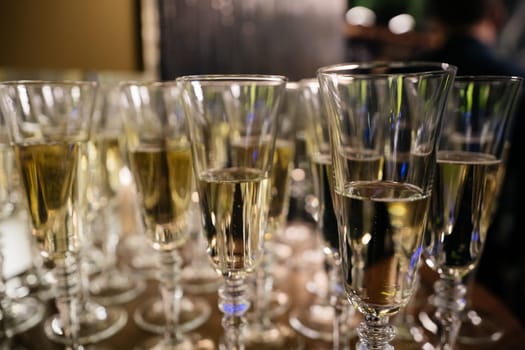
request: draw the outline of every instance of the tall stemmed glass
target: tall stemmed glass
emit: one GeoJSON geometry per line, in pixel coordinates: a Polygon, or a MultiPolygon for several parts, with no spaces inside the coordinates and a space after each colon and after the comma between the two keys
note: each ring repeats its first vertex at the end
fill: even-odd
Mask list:
{"type": "MultiPolygon", "coordinates": [[[[45,310],[44,305],[36,299],[30,296],[14,299],[9,296],[7,290],[5,271],[4,267],[5,257],[3,253],[4,244],[2,239],[8,235],[17,235],[21,234],[20,227],[13,225],[2,225],[0,236],[0,349],[11,349],[12,345],[11,338],[15,335],[21,333],[33,327],[42,320],[45,310]],[[7,229],[15,232],[8,232],[7,229]]],[[[19,187],[15,180],[15,164],[13,156],[13,150],[10,144],[7,131],[6,120],[0,112],[0,222],[6,222],[20,213],[19,210],[26,210],[20,208],[14,203],[16,196],[15,192],[19,190],[19,187]]],[[[26,229],[26,225],[22,225],[22,230],[26,229]]]]}
{"type": "MultiPolygon", "coordinates": [[[[317,335],[333,343],[333,349],[341,349],[348,346],[348,341],[352,334],[348,329],[349,318],[352,314],[353,309],[349,305],[342,286],[341,257],[339,253],[339,238],[336,214],[332,198],[333,186],[332,162],[329,139],[329,131],[326,107],[323,101],[318,79],[305,79],[300,81],[300,94],[306,120],[306,144],[311,170],[314,193],[319,203],[316,215],[317,227],[323,245],[324,265],[327,277],[328,287],[328,293],[304,311],[293,315],[290,320],[297,330],[307,335],[317,335]],[[321,309],[325,309],[328,317],[319,316],[321,309]]],[[[378,179],[380,170],[378,166],[375,170],[371,168],[367,174],[371,180],[378,179]]]]}
{"type": "MultiPolygon", "coordinates": [[[[177,326],[181,332],[188,332],[200,326],[207,321],[211,313],[211,308],[206,299],[191,295],[187,295],[187,285],[185,285],[184,270],[193,268],[194,278],[202,277],[201,289],[206,288],[206,283],[211,281],[205,279],[206,272],[196,270],[195,258],[199,256],[204,257],[208,268],[214,276],[216,281],[220,279],[212,268],[204,251],[204,244],[203,239],[198,240],[200,247],[195,247],[195,236],[202,237],[199,211],[195,190],[194,177],[192,172],[190,193],[184,193],[184,206],[175,207],[176,213],[187,221],[184,227],[186,231],[184,238],[184,246],[176,248],[180,253],[181,263],[184,267],[177,276],[177,288],[182,287],[183,294],[177,303],[176,308],[177,326]],[[190,255],[192,259],[188,259],[187,255],[190,255]]],[[[159,100],[168,106],[169,110],[164,113],[161,109],[163,105],[154,105],[155,101],[149,102],[142,101],[144,108],[143,114],[147,114],[147,108],[151,108],[153,112],[157,114],[159,119],[156,123],[162,123],[163,114],[169,113],[173,131],[171,135],[169,130],[165,131],[164,137],[168,140],[186,137],[183,133],[185,125],[180,86],[176,84],[171,84],[164,87],[156,86],[151,89],[150,94],[160,93],[164,89],[164,100],[159,100]]],[[[139,303],[133,314],[133,319],[139,328],[155,333],[164,334],[166,327],[166,305],[161,293],[139,303]]],[[[143,183],[137,183],[138,197],[142,199],[145,194],[143,183]]],[[[151,230],[151,222],[141,219],[144,230],[151,230]]],[[[168,177],[173,173],[184,176],[183,172],[176,173],[177,169],[169,169],[168,177]]],[[[161,261],[161,253],[154,260],[158,266],[161,261]]],[[[135,249],[135,254],[144,254],[144,249],[135,249]]],[[[151,240],[148,233],[143,237],[146,242],[151,240]]],[[[148,84],[136,88],[147,90],[148,84]]],[[[173,200],[177,203],[182,202],[174,195],[173,200]]],[[[148,246],[153,250],[158,249],[155,244],[148,246]]],[[[162,283],[161,275],[156,275],[157,279],[162,283]]],[[[147,204],[141,201],[139,207],[143,207],[147,204]]],[[[173,187],[178,183],[172,183],[169,188],[173,187]]],[[[136,183],[141,177],[136,176],[136,183]]],[[[147,118],[142,122],[148,124],[147,118]]],[[[124,114],[130,114],[125,109],[124,114]]],[[[160,139],[164,134],[159,134],[160,139]]],[[[149,97],[145,94],[144,99],[149,97]]]]}
{"type": "Polygon", "coordinates": [[[127,164],[125,153],[125,140],[123,122],[121,115],[121,94],[119,84],[101,84],[93,118],[91,138],[88,144],[88,160],[92,175],[89,180],[88,189],[90,211],[89,215],[91,234],[91,239],[100,246],[103,252],[103,261],[101,273],[92,279],[90,285],[91,295],[98,301],[104,304],[109,305],[127,302],[137,297],[145,288],[145,284],[142,279],[128,270],[118,265],[117,249],[122,233],[120,218],[121,209],[120,204],[122,187],[121,172],[127,164]]]}
{"type": "Polygon", "coordinates": [[[340,236],[340,252],[343,262],[344,286],[351,301],[364,316],[364,321],[359,325],[357,349],[393,349],[390,343],[395,336],[395,328],[389,324],[389,317],[397,313],[408,301],[415,289],[423,236],[427,218],[435,159],[435,145],[446,98],[455,73],[455,68],[446,64],[418,62],[405,63],[372,62],[357,64],[345,64],[320,68],[318,75],[328,111],[333,172],[334,198],[340,236]],[[377,168],[382,169],[377,177],[377,168]]]}
{"type": "Polygon", "coordinates": [[[24,186],[27,202],[33,225],[33,234],[38,242],[43,255],[54,263],[54,272],[57,283],[56,296],[56,303],[64,333],[70,347],[74,349],[79,349],[79,272],[80,268],[79,255],[82,239],[80,235],[81,229],[80,212],[82,208],[82,184],[87,173],[79,170],[84,149],[89,137],[89,129],[97,84],[90,82],[41,82],[19,81],[0,84],[1,107],[8,122],[8,128],[22,182],[24,186]]]}
{"type": "Polygon", "coordinates": [[[265,234],[263,259],[254,274],[254,287],[252,308],[249,317],[250,322],[246,334],[246,346],[251,347],[269,349],[283,348],[290,349],[301,346],[298,338],[293,330],[285,324],[271,320],[274,316],[284,313],[289,305],[288,295],[274,288],[274,273],[279,266],[278,262],[279,254],[291,253],[291,248],[278,240],[284,233],[290,200],[290,194],[291,174],[295,151],[294,143],[298,87],[296,83],[288,82],[278,114],[279,124],[276,137],[272,168],[269,185],[269,201],[268,220],[265,234]]]}
{"type": "Polygon", "coordinates": [[[188,335],[183,335],[179,326],[179,314],[183,293],[180,281],[181,273],[182,259],[178,251],[185,243],[190,235],[191,196],[194,185],[192,158],[184,114],[176,112],[175,105],[179,96],[175,83],[137,83],[129,82],[121,85],[124,96],[124,122],[131,169],[137,189],[139,202],[146,235],[152,246],[159,253],[159,286],[164,304],[165,326],[163,338],[148,341],[140,348],[163,349],[193,349],[192,341],[188,335]]]}
{"type": "Polygon", "coordinates": [[[465,277],[475,269],[482,253],[487,232],[493,217],[505,167],[504,153],[508,128],[512,125],[511,118],[522,82],[522,78],[498,76],[456,77],[449,101],[437,154],[437,164],[430,210],[425,250],[425,263],[439,273],[439,279],[434,285],[434,293],[432,299],[435,309],[434,317],[437,325],[437,347],[443,349],[451,349],[456,342],[461,322],[461,314],[466,304],[466,293],[467,287],[463,282],[465,277]]]}
{"type": "Polygon", "coordinates": [[[224,347],[230,350],[245,349],[242,334],[246,324],[245,314],[250,305],[247,293],[246,275],[254,270],[262,258],[264,236],[267,222],[269,198],[269,187],[277,123],[277,110],[285,90],[286,78],[278,76],[246,75],[212,75],[208,76],[185,76],[178,79],[183,87],[184,101],[190,127],[191,141],[205,233],[208,242],[207,250],[217,271],[224,276],[225,284],[219,291],[219,308],[223,313],[224,347]]]}

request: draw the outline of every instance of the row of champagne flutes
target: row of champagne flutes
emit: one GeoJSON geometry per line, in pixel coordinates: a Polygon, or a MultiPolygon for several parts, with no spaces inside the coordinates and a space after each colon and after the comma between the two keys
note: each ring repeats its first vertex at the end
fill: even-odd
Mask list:
{"type": "Polygon", "coordinates": [[[319,72],[319,79],[328,114],[333,188],[333,203],[338,221],[344,283],[348,295],[365,320],[357,329],[359,340],[357,348],[388,349],[395,333],[387,319],[406,306],[417,284],[418,257],[423,256],[427,265],[439,274],[431,301],[434,308],[431,314],[419,313],[424,326],[435,335],[418,346],[426,348],[452,348],[456,344],[466,301],[463,279],[475,270],[497,202],[498,192],[504,177],[505,155],[508,151],[513,109],[519,95],[521,79],[514,77],[455,77],[455,67],[412,63],[408,65],[351,65],[323,68],[319,72]]]}
{"type": "MultiPolygon", "coordinates": [[[[118,174],[114,173],[122,168],[118,157],[119,129],[112,125],[119,123],[119,115],[110,115],[111,120],[102,118],[110,113],[100,108],[90,121],[95,95],[96,84],[85,82],[10,82],[2,87],[4,111],[14,138],[15,153],[24,183],[33,225],[33,232],[39,243],[42,254],[56,265],[54,269],[58,287],[56,299],[60,317],[48,321],[48,336],[73,348],[105,338],[123,327],[127,316],[123,309],[96,305],[89,299],[91,295],[107,302],[112,297],[119,301],[127,301],[142,289],[130,283],[132,279],[128,277],[123,279],[124,271],[115,272],[115,238],[110,237],[114,228],[108,226],[116,221],[113,199],[118,189],[118,174]],[[109,261],[102,266],[106,270],[86,288],[83,259],[92,252],[85,247],[92,241],[83,239],[91,235],[95,220],[102,220],[102,246],[109,246],[109,261]],[[23,155],[27,147],[31,153],[23,155]],[[99,186],[91,186],[95,181],[99,186]]],[[[193,170],[183,114],[178,110],[180,90],[177,86],[157,84],[131,84],[120,86],[125,98],[121,101],[126,115],[125,120],[130,163],[138,190],[139,200],[147,235],[154,248],[161,251],[161,289],[165,305],[166,336],[157,347],[191,346],[187,339],[181,337],[175,312],[181,299],[180,278],[180,258],[176,251],[187,239],[189,235],[193,185],[193,170]]],[[[253,256],[249,254],[248,266],[259,259],[263,237],[256,236],[246,243],[252,246],[253,256]]],[[[261,209],[268,194],[264,192],[255,204],[261,209]]],[[[266,218],[261,216],[256,233],[261,233],[266,218]]],[[[266,144],[264,157],[269,157],[272,145],[266,144]]],[[[267,93],[272,94],[276,82],[270,82],[267,93]]],[[[275,220],[282,220],[283,216],[275,210],[275,220]]],[[[215,131],[227,131],[224,124],[215,131]]],[[[104,91],[103,98],[110,98],[108,91],[104,91]]],[[[251,81],[240,79],[242,86],[251,81]]],[[[278,106],[271,101],[270,109],[278,106]]],[[[283,157],[289,156],[285,148],[283,157]]]]}
{"type": "MultiPolygon", "coordinates": [[[[428,209],[447,214],[447,229],[453,229],[457,211],[449,211],[455,202],[448,188],[442,190],[448,202],[430,194],[432,186],[443,186],[443,178],[451,177],[449,166],[487,163],[487,159],[463,159],[472,156],[492,155],[491,164],[498,171],[500,155],[511,108],[521,80],[512,78],[457,79],[458,99],[470,100],[457,109],[463,118],[445,123],[441,145],[436,146],[447,95],[454,79],[454,68],[444,64],[377,64],[325,67],[319,71],[320,83],[303,81],[301,85],[305,99],[319,88],[325,101],[329,131],[322,127],[323,120],[309,120],[309,156],[320,165],[314,171],[325,194],[323,206],[333,208],[333,218],[318,221],[326,237],[334,285],[342,265],[344,286],[352,302],[365,316],[365,322],[358,328],[360,348],[388,348],[394,333],[387,320],[407,303],[414,290],[428,209]],[[484,100],[484,122],[477,121],[474,99],[484,100]],[[337,221],[339,229],[324,229],[331,219],[337,221]],[[436,151],[439,171],[434,179],[436,151]]],[[[154,248],[161,252],[161,290],[167,311],[177,310],[181,299],[179,249],[188,238],[188,219],[194,182],[197,188],[208,252],[215,267],[224,277],[224,285],[219,292],[219,307],[224,314],[224,348],[239,349],[251,341],[245,316],[249,306],[246,280],[263,258],[264,248],[282,225],[283,210],[276,211],[277,224],[268,230],[267,217],[273,210],[268,208],[275,180],[271,180],[272,166],[279,157],[286,161],[285,142],[276,142],[278,127],[278,108],[286,90],[286,78],[272,76],[195,76],[179,78],[177,82],[160,84],[122,83],[127,148],[148,238],[154,248]]],[[[59,287],[57,301],[64,333],[73,348],[79,344],[76,291],[76,260],[80,251],[78,211],[83,208],[81,150],[90,130],[90,112],[95,86],[90,83],[29,83],[16,82],[2,85],[2,104],[24,180],[35,233],[45,254],[55,262],[59,287]]],[[[471,197],[477,209],[467,248],[471,260],[464,269],[449,267],[461,265],[448,260],[446,239],[453,233],[433,228],[439,224],[430,220],[428,262],[442,274],[442,281],[455,280],[457,292],[457,277],[474,267],[489,221],[493,206],[471,197]]],[[[156,348],[191,348],[193,341],[179,332],[176,313],[166,312],[166,334],[156,348]]],[[[498,183],[492,178],[472,180],[464,169],[452,184],[463,190],[458,182],[482,186],[481,197],[498,183]]],[[[441,314],[456,304],[460,308],[461,295],[454,295],[454,302],[443,302],[450,294],[436,293],[441,314]]],[[[333,325],[334,343],[350,331],[339,320],[333,325]]],[[[333,304],[338,314],[349,308],[338,293],[333,304]]],[[[451,344],[456,330],[445,324],[443,341],[451,344]]],[[[475,176],[485,176],[485,170],[473,171],[475,176]]],[[[282,196],[276,204],[286,204],[282,196]]]]}

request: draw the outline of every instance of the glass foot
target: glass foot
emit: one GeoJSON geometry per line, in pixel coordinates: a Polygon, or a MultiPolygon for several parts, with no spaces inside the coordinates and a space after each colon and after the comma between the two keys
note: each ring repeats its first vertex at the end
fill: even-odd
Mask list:
{"type": "MultiPolygon", "coordinates": [[[[149,332],[160,334],[164,333],[165,319],[162,300],[159,296],[147,300],[139,305],[133,314],[133,318],[138,327],[149,332]]],[[[209,318],[211,314],[211,307],[204,299],[184,296],[181,301],[181,306],[179,318],[179,326],[183,332],[188,332],[195,329],[205,323],[209,318]]]]}
{"type": "Polygon", "coordinates": [[[90,282],[90,295],[98,302],[105,305],[114,305],[128,302],[136,298],[145,290],[146,286],[145,282],[141,279],[133,277],[133,276],[129,271],[115,270],[107,274],[99,275],[90,282]]]}
{"type": "Polygon", "coordinates": [[[162,337],[155,337],[148,339],[139,345],[133,348],[133,350],[216,350],[217,348],[215,344],[212,340],[203,338],[196,334],[186,334],[183,342],[176,345],[166,344],[162,337]]]}
{"type": "Polygon", "coordinates": [[[278,350],[282,349],[297,350],[305,349],[304,339],[297,334],[294,330],[287,326],[282,324],[260,325],[252,324],[246,331],[244,340],[247,350],[278,350]]]}
{"type": "Polygon", "coordinates": [[[41,302],[31,297],[25,297],[21,299],[15,299],[11,301],[10,311],[5,320],[6,324],[5,326],[6,338],[9,338],[17,334],[24,332],[37,325],[42,319],[44,315],[45,309],[41,302]]]}
{"type": "Polygon", "coordinates": [[[463,315],[462,322],[458,337],[458,343],[468,345],[479,345],[495,343],[503,337],[503,331],[491,318],[490,314],[482,312],[482,310],[466,309],[463,315]]]}
{"type": "Polygon", "coordinates": [[[311,304],[304,308],[300,308],[292,312],[289,319],[289,322],[292,328],[302,335],[308,338],[313,339],[321,340],[329,342],[333,340],[333,327],[334,309],[330,304],[317,303],[315,304],[311,304]]]}
{"type": "MultiPolygon", "coordinates": [[[[104,307],[92,301],[87,301],[80,313],[79,342],[82,344],[92,344],[111,337],[125,326],[128,318],[127,312],[123,308],[117,307],[104,307]]],[[[67,341],[64,337],[63,329],[58,315],[54,315],[46,321],[44,328],[46,334],[49,339],[55,342],[67,345],[67,341]]]]}
{"type": "MultiPolygon", "coordinates": [[[[503,336],[503,331],[496,323],[492,321],[490,315],[482,312],[484,311],[471,309],[464,310],[462,321],[457,340],[458,343],[466,345],[484,345],[498,342],[503,336]]],[[[419,320],[424,329],[433,334],[437,333],[438,327],[433,315],[434,307],[428,306],[419,312],[419,320]]]]}

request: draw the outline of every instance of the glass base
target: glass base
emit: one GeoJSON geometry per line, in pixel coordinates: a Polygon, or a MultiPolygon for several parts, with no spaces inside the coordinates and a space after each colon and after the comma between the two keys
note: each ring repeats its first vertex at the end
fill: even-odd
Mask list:
{"type": "Polygon", "coordinates": [[[300,334],[308,338],[330,342],[333,340],[333,327],[334,309],[330,304],[317,303],[315,304],[311,304],[304,308],[300,308],[294,311],[290,315],[289,322],[292,328],[296,330],[300,334]]]}
{"type": "Polygon", "coordinates": [[[194,334],[190,334],[185,336],[184,341],[180,344],[175,345],[166,344],[162,337],[155,337],[148,339],[139,345],[133,348],[133,350],[217,350],[215,343],[211,340],[202,338],[199,336],[194,334]]]}
{"type": "MultiPolygon", "coordinates": [[[[128,318],[127,312],[123,308],[117,307],[104,307],[92,301],[85,302],[84,309],[80,312],[79,344],[90,344],[104,340],[112,336],[125,326],[128,318]]],[[[55,342],[63,344],[68,344],[69,340],[65,339],[61,321],[58,315],[54,315],[46,321],[44,328],[46,334],[49,339],[55,342]]]]}
{"type": "MultiPolygon", "coordinates": [[[[165,319],[162,300],[159,296],[147,300],[139,305],[133,314],[133,318],[138,327],[149,332],[160,334],[164,333],[165,319]]],[[[179,326],[182,332],[188,332],[195,329],[205,323],[209,318],[211,314],[211,307],[204,299],[184,296],[181,301],[181,307],[179,317],[179,326]]]]}
{"type": "Polygon", "coordinates": [[[490,313],[486,313],[481,310],[468,309],[463,313],[462,323],[457,340],[459,344],[472,345],[484,345],[497,342],[502,338],[504,333],[502,328],[498,326],[497,322],[492,321],[490,313]]]}
{"type": "Polygon", "coordinates": [[[292,350],[301,350],[305,348],[304,339],[297,334],[294,330],[287,326],[282,324],[273,324],[269,325],[261,325],[261,327],[257,327],[256,325],[252,325],[247,328],[244,339],[245,345],[247,350],[279,350],[283,349],[292,350]]]}
{"type": "Polygon", "coordinates": [[[90,295],[98,302],[105,305],[111,305],[129,302],[139,296],[146,288],[145,282],[141,279],[136,278],[128,271],[116,269],[108,273],[110,275],[99,275],[90,282],[90,295]]]}
{"type": "MultiPolygon", "coordinates": [[[[6,333],[6,338],[9,338],[17,334],[22,333],[37,325],[43,318],[45,311],[45,307],[37,300],[31,297],[25,297],[21,299],[15,299],[11,301],[10,312],[5,321],[6,323],[5,329],[6,333]]],[[[0,336],[2,336],[1,332],[0,336]]]]}
{"type": "MultiPolygon", "coordinates": [[[[503,330],[494,322],[490,320],[490,315],[486,314],[479,310],[466,309],[463,314],[461,327],[458,336],[457,341],[459,344],[470,345],[485,345],[498,342],[503,336],[503,330]]],[[[422,310],[418,316],[423,328],[433,334],[437,334],[437,324],[433,316],[434,308],[429,305],[422,310]]]]}

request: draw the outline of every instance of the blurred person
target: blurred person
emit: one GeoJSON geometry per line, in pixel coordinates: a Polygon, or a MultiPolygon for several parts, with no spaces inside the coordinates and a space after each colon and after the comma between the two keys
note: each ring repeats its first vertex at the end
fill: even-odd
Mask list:
{"type": "MultiPolygon", "coordinates": [[[[520,159],[525,150],[525,96],[522,92],[521,99],[518,103],[514,120],[513,134],[509,135],[511,146],[505,178],[502,187],[497,211],[488,233],[482,257],[475,278],[500,297],[525,324],[525,315],[525,253],[523,249],[525,242],[525,220],[520,219],[525,213],[525,162],[520,159]]],[[[525,77],[525,70],[508,58],[498,56],[495,47],[499,37],[499,33],[507,17],[507,9],[503,0],[427,0],[429,14],[445,37],[441,46],[421,53],[414,59],[445,62],[458,66],[457,75],[508,75],[525,77]]]]}

